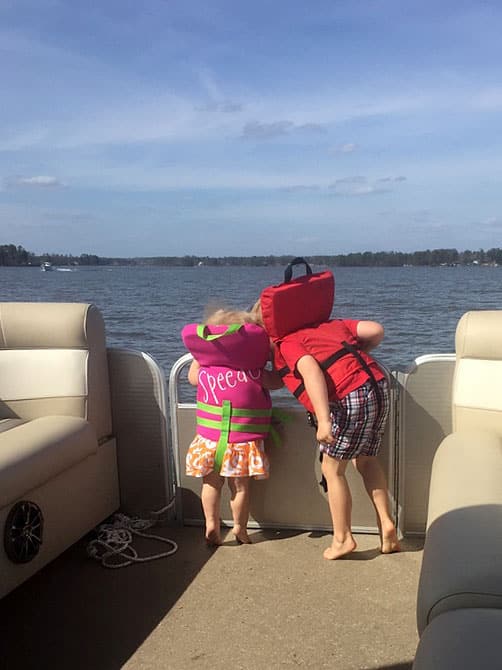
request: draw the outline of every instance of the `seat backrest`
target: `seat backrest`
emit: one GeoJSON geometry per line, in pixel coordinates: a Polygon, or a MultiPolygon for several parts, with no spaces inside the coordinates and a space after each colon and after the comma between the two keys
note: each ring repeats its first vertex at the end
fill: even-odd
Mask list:
{"type": "Polygon", "coordinates": [[[458,323],[455,340],[456,360],[452,392],[452,422],[454,431],[470,430],[477,428],[494,432],[502,437],[502,311],[472,311],[464,314],[458,323]]]}
{"type": "Polygon", "coordinates": [[[94,426],[98,439],[108,436],[112,433],[110,395],[104,323],[101,313],[95,305],[76,303],[0,303],[0,419],[17,418],[28,420],[47,415],[67,415],[85,418],[94,426]]]}

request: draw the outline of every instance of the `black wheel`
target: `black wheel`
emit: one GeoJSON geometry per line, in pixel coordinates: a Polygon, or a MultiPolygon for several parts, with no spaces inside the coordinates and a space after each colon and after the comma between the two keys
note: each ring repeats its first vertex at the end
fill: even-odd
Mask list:
{"type": "Polygon", "coordinates": [[[26,563],[32,560],[38,553],[43,540],[43,517],[41,509],[35,503],[28,501],[20,501],[13,506],[8,515],[5,523],[4,534],[4,543],[5,551],[9,559],[15,563],[26,563]]]}

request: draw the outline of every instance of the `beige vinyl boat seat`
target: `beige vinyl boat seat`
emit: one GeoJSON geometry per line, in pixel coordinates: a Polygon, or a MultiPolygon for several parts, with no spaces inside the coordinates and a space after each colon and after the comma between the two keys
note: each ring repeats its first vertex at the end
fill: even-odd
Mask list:
{"type": "Polygon", "coordinates": [[[502,627],[502,311],[477,311],[464,314],[456,328],[456,360],[452,394],[453,433],[445,438],[436,452],[432,467],[426,537],[417,598],[417,622],[420,639],[413,670],[452,668],[459,670],[470,668],[493,668],[498,655],[500,631],[502,627]]]}
{"type": "Polygon", "coordinates": [[[104,324],[99,310],[94,305],[70,303],[0,303],[0,528],[2,535],[0,550],[0,598],[58,555],[119,507],[119,494],[115,440],[112,435],[110,394],[104,324]]]}

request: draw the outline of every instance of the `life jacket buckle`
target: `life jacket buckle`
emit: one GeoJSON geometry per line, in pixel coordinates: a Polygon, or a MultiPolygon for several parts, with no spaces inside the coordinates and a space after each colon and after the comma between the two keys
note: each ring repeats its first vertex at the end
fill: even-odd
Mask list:
{"type": "Polygon", "coordinates": [[[310,426],[317,429],[317,421],[314,413],[307,411],[307,421],[310,426]]]}

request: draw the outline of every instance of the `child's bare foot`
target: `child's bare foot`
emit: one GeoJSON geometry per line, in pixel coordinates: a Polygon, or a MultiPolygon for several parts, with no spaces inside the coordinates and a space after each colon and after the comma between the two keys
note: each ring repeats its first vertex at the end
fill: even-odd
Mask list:
{"type": "Polygon", "coordinates": [[[324,558],[328,560],[335,560],[354,551],[357,545],[353,537],[350,535],[342,542],[338,541],[334,536],[333,540],[332,545],[325,550],[323,554],[324,558]]]}
{"type": "Polygon", "coordinates": [[[216,547],[221,545],[222,543],[219,528],[206,528],[205,540],[208,547],[216,547]]]}
{"type": "Polygon", "coordinates": [[[400,551],[400,545],[395,527],[392,528],[382,533],[381,544],[381,553],[386,554],[395,553],[400,551]]]}
{"type": "Polygon", "coordinates": [[[244,529],[239,526],[234,526],[232,531],[236,539],[239,544],[251,544],[252,541],[247,532],[247,529],[244,529]]]}

